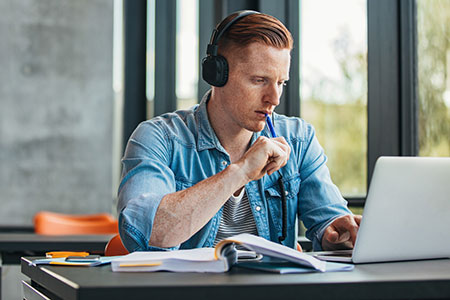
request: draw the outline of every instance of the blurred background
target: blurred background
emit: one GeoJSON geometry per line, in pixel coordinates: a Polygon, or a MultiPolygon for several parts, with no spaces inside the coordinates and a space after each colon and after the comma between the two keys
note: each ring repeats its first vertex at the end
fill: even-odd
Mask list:
{"type": "Polygon", "coordinates": [[[69,213],[88,213],[107,212],[115,214],[116,194],[121,169],[120,160],[126,140],[139,122],[167,111],[186,108],[196,104],[209,87],[199,78],[200,62],[205,53],[212,29],[223,17],[238,9],[255,9],[276,16],[288,26],[296,39],[292,56],[291,77],[277,112],[304,118],[315,126],[318,138],[328,157],[332,178],[356,212],[361,212],[376,157],[383,155],[450,156],[450,0],[380,1],[284,0],[280,1],[140,0],[0,0],[0,225],[31,225],[33,215],[41,210],[69,213]]]}
{"type": "MultiPolygon", "coordinates": [[[[121,170],[120,159],[129,136],[139,123],[162,113],[195,105],[209,88],[200,77],[200,63],[205,54],[213,27],[230,13],[243,9],[253,9],[275,16],[285,24],[294,36],[290,77],[277,112],[292,116],[300,116],[315,126],[317,136],[325,151],[332,177],[354,212],[362,213],[371,175],[377,158],[382,155],[411,156],[450,156],[450,0],[88,0],[0,0],[0,231],[23,230],[33,232],[33,216],[40,211],[50,211],[68,214],[92,214],[105,212],[116,216],[116,196],[121,170]]],[[[9,265],[0,257],[3,299],[16,299],[21,294],[19,265],[9,265]]],[[[300,223],[300,235],[304,232],[300,223]]]]}

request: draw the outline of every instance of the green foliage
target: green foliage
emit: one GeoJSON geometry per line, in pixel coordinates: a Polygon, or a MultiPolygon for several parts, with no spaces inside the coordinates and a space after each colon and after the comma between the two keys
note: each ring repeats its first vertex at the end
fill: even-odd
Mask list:
{"type": "MultiPolygon", "coordinates": [[[[327,85],[322,81],[316,82],[312,87],[313,92],[306,99],[302,99],[302,117],[315,126],[319,141],[322,145],[329,159],[328,164],[332,178],[345,196],[365,195],[366,189],[367,163],[366,159],[367,153],[367,66],[366,53],[351,53],[348,33],[343,32],[334,43],[335,58],[339,65],[342,79],[339,86],[334,87],[336,92],[344,92],[346,96],[345,103],[338,103],[321,95],[321,90],[327,85]]],[[[417,1],[418,23],[418,81],[419,103],[419,151],[421,156],[450,156],[450,1],[446,0],[417,1]]]]}
{"type": "Polygon", "coordinates": [[[319,141],[324,148],[325,152],[328,157],[328,165],[333,181],[340,189],[343,194],[347,196],[358,196],[365,195],[366,189],[366,175],[367,171],[366,167],[367,139],[367,117],[366,106],[364,102],[358,101],[348,104],[333,104],[327,103],[318,99],[311,99],[303,104],[303,109],[308,112],[308,116],[307,120],[313,124],[316,130],[319,141]]]}
{"type": "Polygon", "coordinates": [[[450,1],[446,0],[417,1],[418,23],[418,77],[419,107],[419,154],[422,156],[450,156],[450,100],[444,101],[445,93],[447,93],[446,97],[450,98],[450,1]]]}
{"type": "Polygon", "coordinates": [[[302,102],[302,117],[315,126],[317,138],[323,147],[328,158],[328,164],[333,182],[338,186],[342,194],[346,196],[365,196],[367,183],[367,72],[367,53],[351,53],[348,33],[344,31],[334,42],[334,52],[341,74],[339,84],[333,87],[335,91],[345,95],[345,102],[326,99],[319,94],[324,82],[320,82],[312,88],[318,90],[302,102]]]}

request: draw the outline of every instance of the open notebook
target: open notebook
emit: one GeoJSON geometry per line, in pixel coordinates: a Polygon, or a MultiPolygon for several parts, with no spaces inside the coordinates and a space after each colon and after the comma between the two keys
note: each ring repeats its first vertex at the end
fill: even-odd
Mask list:
{"type": "MultiPolygon", "coordinates": [[[[326,272],[328,264],[311,256],[290,248],[251,234],[240,234],[221,241],[217,244],[215,248],[202,248],[161,252],[135,252],[112,261],[112,270],[118,272],[145,272],[162,271],[185,272],[227,272],[237,261],[237,252],[234,245],[238,244],[245,248],[263,256],[274,257],[284,261],[293,263],[299,268],[301,267],[310,271],[326,272]]],[[[335,271],[352,269],[352,265],[332,265],[329,270],[335,271]]],[[[265,265],[257,263],[260,268],[265,265]]],[[[245,267],[252,267],[248,263],[245,267]]]]}

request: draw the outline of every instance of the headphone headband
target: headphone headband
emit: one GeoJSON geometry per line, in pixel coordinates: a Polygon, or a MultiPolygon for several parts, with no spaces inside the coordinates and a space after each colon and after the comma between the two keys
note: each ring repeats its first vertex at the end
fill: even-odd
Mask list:
{"type": "Polygon", "coordinates": [[[217,56],[218,44],[219,41],[223,34],[235,23],[242,18],[249,15],[255,14],[259,14],[259,12],[251,10],[241,10],[243,11],[238,11],[236,16],[230,21],[223,26],[223,23],[223,21],[219,23],[213,31],[210,41],[207,48],[207,55],[216,56],[217,56]],[[220,28],[222,25],[223,27],[221,30],[220,28]]]}

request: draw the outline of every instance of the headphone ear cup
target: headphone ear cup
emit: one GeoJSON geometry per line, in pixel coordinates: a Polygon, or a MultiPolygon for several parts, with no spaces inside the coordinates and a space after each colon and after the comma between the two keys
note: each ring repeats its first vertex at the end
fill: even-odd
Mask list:
{"type": "Polygon", "coordinates": [[[212,86],[221,87],[225,85],[228,79],[229,70],[227,61],[225,57],[219,55],[217,56],[208,56],[203,59],[202,64],[202,76],[204,80],[212,86]]]}

